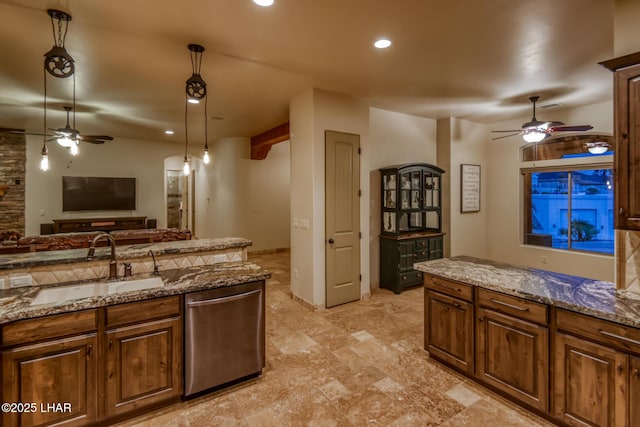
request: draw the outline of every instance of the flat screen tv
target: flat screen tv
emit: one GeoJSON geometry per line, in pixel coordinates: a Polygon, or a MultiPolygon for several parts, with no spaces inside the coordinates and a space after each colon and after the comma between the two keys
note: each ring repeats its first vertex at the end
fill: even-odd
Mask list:
{"type": "Polygon", "coordinates": [[[90,177],[62,176],[63,200],[63,211],[131,210],[136,210],[136,178],[104,177],[90,177]]]}

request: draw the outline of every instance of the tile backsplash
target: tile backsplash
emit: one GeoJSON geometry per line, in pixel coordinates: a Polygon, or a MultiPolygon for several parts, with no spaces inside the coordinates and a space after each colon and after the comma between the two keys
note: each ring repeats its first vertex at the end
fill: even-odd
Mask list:
{"type": "Polygon", "coordinates": [[[640,296],[640,281],[639,277],[640,267],[640,232],[617,230],[617,237],[618,244],[617,251],[617,270],[616,285],[617,289],[626,291],[640,296]]]}
{"type": "MultiPolygon", "coordinates": [[[[78,281],[95,280],[108,277],[109,273],[109,260],[93,260],[91,261],[52,265],[6,270],[0,276],[0,282],[4,278],[4,283],[8,286],[11,278],[30,276],[32,286],[78,281]]],[[[155,257],[160,271],[197,266],[218,264],[228,262],[241,262],[247,260],[246,248],[177,254],[169,254],[155,257]]],[[[153,259],[149,256],[144,257],[118,260],[118,276],[124,276],[124,262],[131,263],[133,274],[149,273],[153,271],[153,259]]]]}

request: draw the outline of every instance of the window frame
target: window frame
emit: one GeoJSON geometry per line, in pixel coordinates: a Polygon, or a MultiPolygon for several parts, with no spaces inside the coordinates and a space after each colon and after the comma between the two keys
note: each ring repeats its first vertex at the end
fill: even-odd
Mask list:
{"type": "Polygon", "coordinates": [[[571,233],[570,227],[572,212],[572,172],[584,170],[607,169],[614,170],[613,159],[603,162],[602,156],[595,156],[592,158],[569,159],[541,161],[537,162],[522,162],[520,169],[522,188],[522,203],[523,209],[522,222],[523,228],[520,234],[521,244],[530,247],[551,249],[576,253],[595,254],[609,257],[613,257],[615,252],[610,253],[580,249],[576,249],[572,247],[571,233]],[[567,219],[569,226],[567,237],[568,241],[566,249],[532,244],[527,242],[527,234],[531,233],[533,229],[533,219],[531,205],[532,198],[531,185],[531,179],[532,173],[540,173],[543,172],[568,172],[567,211],[567,219]]]}

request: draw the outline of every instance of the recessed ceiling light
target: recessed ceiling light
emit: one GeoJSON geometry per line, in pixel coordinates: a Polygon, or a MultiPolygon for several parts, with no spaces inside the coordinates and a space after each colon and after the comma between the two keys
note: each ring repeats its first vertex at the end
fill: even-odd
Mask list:
{"type": "Polygon", "coordinates": [[[253,0],[254,3],[260,6],[265,7],[273,5],[274,1],[275,0],[253,0]]]}
{"type": "Polygon", "coordinates": [[[169,129],[167,130],[165,130],[165,134],[168,135],[173,135],[174,133],[174,131],[169,129]]]}
{"type": "Polygon", "coordinates": [[[387,48],[391,45],[391,41],[383,38],[384,39],[380,39],[375,42],[374,45],[376,48],[381,49],[387,48]]]}

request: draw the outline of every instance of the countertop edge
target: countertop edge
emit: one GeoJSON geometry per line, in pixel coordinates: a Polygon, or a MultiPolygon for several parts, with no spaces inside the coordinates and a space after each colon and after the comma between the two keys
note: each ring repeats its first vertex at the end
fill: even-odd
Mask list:
{"type": "MultiPolygon", "coordinates": [[[[456,257],[451,258],[415,263],[413,268],[424,273],[468,284],[483,289],[491,290],[541,303],[558,308],[563,309],[632,327],[640,328],[640,300],[619,296],[613,283],[530,268],[500,263],[468,257],[456,257]],[[486,281],[465,274],[465,269],[462,265],[468,268],[469,264],[474,264],[480,269],[490,268],[496,271],[503,269],[506,278],[518,279],[525,283],[521,286],[530,286],[530,288],[520,289],[486,281]],[[457,264],[461,264],[459,268],[453,274],[450,267],[457,264]],[[555,293],[562,297],[554,297],[555,293]],[[443,263],[449,264],[444,268],[443,263]]],[[[491,276],[491,272],[483,271],[485,276],[491,276]]]]}

